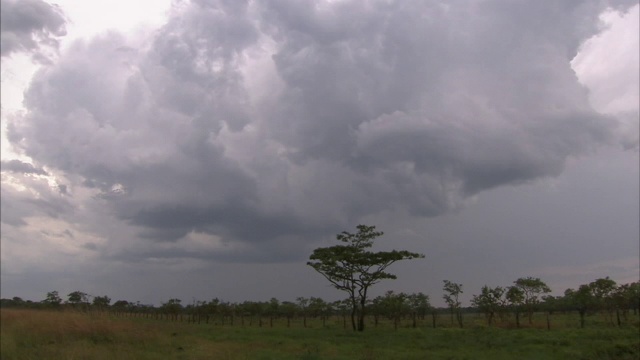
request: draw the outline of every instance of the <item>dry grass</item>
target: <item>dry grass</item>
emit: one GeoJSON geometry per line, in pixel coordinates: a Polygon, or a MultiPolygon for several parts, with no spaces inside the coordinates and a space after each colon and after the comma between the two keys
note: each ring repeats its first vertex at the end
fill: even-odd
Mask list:
{"type": "Polygon", "coordinates": [[[128,348],[144,348],[146,344],[157,344],[160,335],[156,329],[148,325],[114,319],[102,314],[86,314],[69,311],[65,312],[1,309],[0,315],[2,359],[38,359],[45,358],[94,359],[107,358],[128,348]]]}

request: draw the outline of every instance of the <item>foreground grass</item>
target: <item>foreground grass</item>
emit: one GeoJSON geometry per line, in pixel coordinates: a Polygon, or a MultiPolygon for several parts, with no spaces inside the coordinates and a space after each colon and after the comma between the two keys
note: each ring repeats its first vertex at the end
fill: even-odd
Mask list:
{"type": "Polygon", "coordinates": [[[11,359],[417,359],[640,359],[640,334],[636,325],[619,328],[607,326],[583,329],[561,328],[549,331],[535,328],[521,329],[497,329],[478,326],[470,329],[440,328],[433,329],[423,326],[415,329],[402,327],[395,331],[390,326],[373,327],[361,334],[344,330],[338,321],[324,328],[315,323],[313,328],[261,327],[221,326],[111,317],[103,314],[89,314],[2,309],[1,314],[0,359],[11,359]]]}

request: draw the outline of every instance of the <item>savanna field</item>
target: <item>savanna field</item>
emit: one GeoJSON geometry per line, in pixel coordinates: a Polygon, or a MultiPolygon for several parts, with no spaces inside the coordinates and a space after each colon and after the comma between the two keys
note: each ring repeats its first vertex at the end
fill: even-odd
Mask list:
{"type": "Polygon", "coordinates": [[[474,359],[640,359],[640,322],[637,314],[630,314],[619,327],[605,313],[587,315],[585,328],[580,328],[578,313],[552,314],[547,325],[546,314],[535,313],[532,325],[523,320],[521,328],[514,328],[513,319],[504,319],[489,328],[483,314],[465,314],[463,329],[452,325],[447,314],[439,314],[434,328],[431,316],[418,320],[415,329],[410,318],[400,320],[396,329],[393,321],[383,318],[375,326],[373,318],[367,319],[367,329],[362,333],[344,327],[343,317],[332,317],[324,323],[319,319],[308,319],[306,329],[301,318],[292,319],[289,324],[285,318],[243,319],[236,318],[231,326],[229,319],[223,325],[220,319],[213,319],[207,324],[190,322],[188,317],[178,318],[174,321],[130,315],[119,315],[103,312],[58,311],[19,309],[1,309],[1,338],[0,359],[19,359],[474,359]]]}

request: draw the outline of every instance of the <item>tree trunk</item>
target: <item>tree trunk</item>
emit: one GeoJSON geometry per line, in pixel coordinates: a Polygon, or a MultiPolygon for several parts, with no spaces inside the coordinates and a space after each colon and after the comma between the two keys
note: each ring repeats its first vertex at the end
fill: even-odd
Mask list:
{"type": "Polygon", "coordinates": [[[351,314],[351,320],[353,331],[355,331],[357,330],[356,323],[356,317],[355,319],[356,313],[356,307],[355,303],[354,303],[351,314]]]}
{"type": "Polygon", "coordinates": [[[620,313],[619,309],[616,309],[616,313],[617,323],[618,327],[621,327],[621,324],[620,313]]]}
{"type": "Polygon", "coordinates": [[[415,328],[417,327],[417,321],[416,316],[417,318],[416,312],[413,312],[412,315],[412,327],[415,328]]]}
{"type": "Polygon", "coordinates": [[[581,310],[583,309],[579,310],[580,320],[580,327],[583,328],[585,327],[585,314],[586,310],[581,310]]]}
{"type": "Polygon", "coordinates": [[[515,313],[516,327],[519,328],[520,328],[519,311],[516,311],[515,313]]]}
{"type": "Polygon", "coordinates": [[[551,330],[550,316],[550,312],[547,312],[546,316],[547,326],[547,330],[551,330]]]}
{"type": "Polygon", "coordinates": [[[432,326],[435,330],[436,326],[436,321],[437,315],[435,311],[433,312],[432,313],[432,326]]]}

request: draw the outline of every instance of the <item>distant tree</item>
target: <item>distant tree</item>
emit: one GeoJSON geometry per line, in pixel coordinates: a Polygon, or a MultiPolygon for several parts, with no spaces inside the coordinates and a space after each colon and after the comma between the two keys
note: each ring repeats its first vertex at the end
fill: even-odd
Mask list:
{"type": "Polygon", "coordinates": [[[408,295],[404,293],[396,293],[392,291],[387,291],[384,296],[380,300],[378,305],[389,319],[393,321],[394,325],[394,329],[397,329],[401,318],[411,311],[411,309],[408,300],[408,295]]]}
{"type": "Polygon", "coordinates": [[[488,326],[491,326],[494,318],[495,314],[501,311],[505,302],[504,296],[506,293],[506,289],[499,286],[492,288],[486,286],[483,286],[479,295],[473,295],[471,303],[486,315],[488,326]]]}
{"type": "Polygon", "coordinates": [[[48,292],[46,297],[43,301],[43,303],[49,306],[56,307],[60,306],[61,302],[62,304],[62,299],[59,295],[58,291],[50,291],[52,292],[48,292]]]}
{"type": "Polygon", "coordinates": [[[417,323],[416,318],[418,317],[423,320],[425,318],[431,307],[429,297],[423,293],[419,292],[408,295],[407,301],[411,311],[412,317],[412,325],[414,328],[417,327],[417,323]]]}
{"type": "Polygon", "coordinates": [[[308,308],[310,300],[309,298],[302,297],[298,297],[296,300],[301,313],[303,318],[303,327],[306,328],[307,324],[308,308]]]}
{"type": "Polygon", "coordinates": [[[68,303],[74,305],[88,304],[89,302],[89,298],[88,294],[85,293],[80,291],[75,291],[69,294],[68,295],[68,303]]]}
{"type": "Polygon", "coordinates": [[[365,327],[365,321],[367,298],[369,288],[380,281],[386,279],[397,279],[396,275],[387,272],[386,269],[392,264],[398,261],[425,257],[421,254],[402,251],[371,252],[367,250],[373,246],[373,240],[384,233],[375,231],[375,226],[357,225],[358,232],[354,234],[345,231],[337,235],[337,240],[345,244],[329,247],[315,249],[311,255],[310,260],[307,264],[326,278],[336,289],[347,292],[351,307],[351,319],[353,331],[363,331],[365,327]]]}
{"type": "Polygon", "coordinates": [[[329,312],[329,304],[325,302],[322,298],[314,297],[309,298],[308,310],[310,314],[314,319],[320,317],[322,321],[324,327],[326,324],[326,318],[329,312]]]}
{"type": "Polygon", "coordinates": [[[109,306],[111,302],[111,298],[105,295],[106,296],[97,296],[93,298],[93,300],[92,305],[97,308],[100,309],[105,309],[109,306]]]}
{"type": "Polygon", "coordinates": [[[520,287],[512,286],[507,289],[506,297],[515,315],[516,327],[520,328],[520,312],[525,298],[523,290],[520,287]]]}
{"type": "Polygon", "coordinates": [[[455,283],[448,280],[443,280],[444,284],[443,289],[445,293],[443,297],[449,308],[451,313],[451,320],[452,324],[454,323],[454,314],[461,329],[463,326],[462,315],[460,309],[461,304],[459,300],[459,296],[463,293],[462,284],[455,283]]]}
{"type": "Polygon", "coordinates": [[[291,321],[292,318],[295,317],[298,312],[299,308],[295,303],[288,301],[283,301],[280,305],[280,313],[287,318],[287,327],[290,327],[291,321]]]}
{"type": "Polygon", "coordinates": [[[597,279],[589,284],[597,308],[601,311],[606,314],[609,321],[613,321],[612,314],[615,307],[614,294],[616,290],[617,286],[616,282],[608,277],[597,279]]]}
{"type": "Polygon", "coordinates": [[[629,284],[629,288],[627,293],[627,297],[629,300],[629,304],[628,306],[633,309],[633,312],[635,316],[640,310],[640,281],[637,282],[634,282],[629,284]]]}
{"type": "Polygon", "coordinates": [[[181,300],[176,298],[168,300],[166,303],[162,303],[160,310],[173,320],[177,320],[179,315],[183,308],[181,304],[181,300]]]}
{"type": "Polygon", "coordinates": [[[551,292],[551,290],[543,281],[538,278],[527,277],[525,278],[520,278],[514,281],[515,287],[519,288],[524,296],[524,306],[527,312],[529,324],[532,324],[532,316],[536,306],[539,302],[539,295],[551,292]]]}
{"type": "Polygon", "coordinates": [[[578,311],[580,318],[580,327],[584,329],[585,323],[585,316],[588,310],[594,307],[596,303],[594,296],[593,296],[591,287],[587,283],[579,287],[577,291],[572,289],[567,289],[564,294],[564,301],[571,307],[572,307],[578,311]]]}

